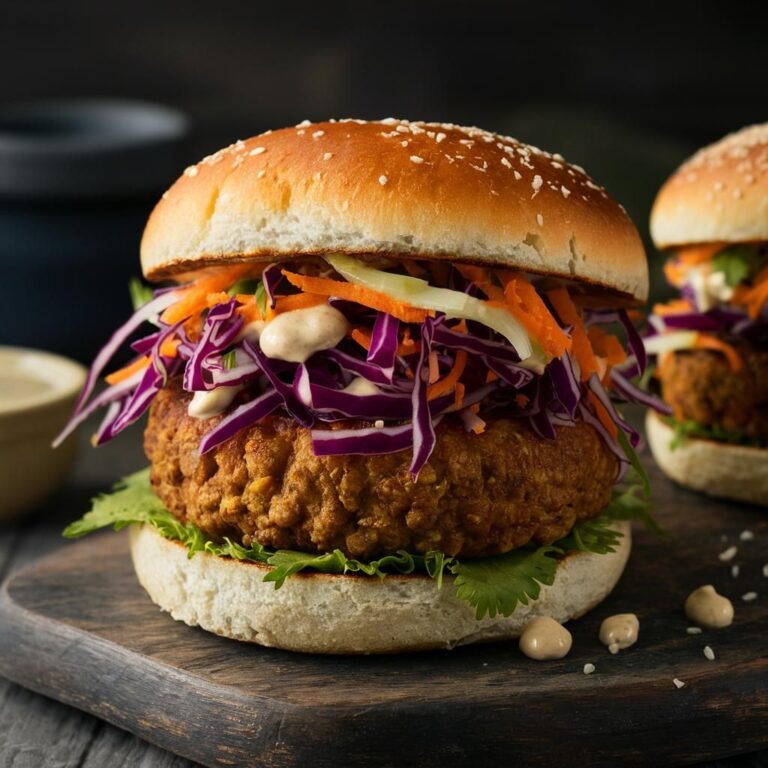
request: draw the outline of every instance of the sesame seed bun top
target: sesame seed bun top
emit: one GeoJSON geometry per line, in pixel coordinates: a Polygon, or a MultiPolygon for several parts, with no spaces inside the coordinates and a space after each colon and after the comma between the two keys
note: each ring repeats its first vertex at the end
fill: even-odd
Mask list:
{"type": "Polygon", "coordinates": [[[446,259],[505,267],[577,281],[612,293],[617,301],[645,301],[648,287],[647,263],[641,240],[627,213],[580,169],[561,158],[506,137],[474,128],[386,119],[378,122],[351,120],[301,124],[240,141],[189,167],[158,203],[147,224],[141,246],[142,268],[147,279],[162,279],[216,265],[241,261],[270,261],[297,256],[341,252],[359,255],[446,259]]]}
{"type": "Polygon", "coordinates": [[[701,243],[767,241],[768,237],[768,124],[749,126],[727,136],[718,142],[702,149],[684,163],[664,184],[655,201],[651,216],[651,234],[657,246],[663,248],[701,243]]]}

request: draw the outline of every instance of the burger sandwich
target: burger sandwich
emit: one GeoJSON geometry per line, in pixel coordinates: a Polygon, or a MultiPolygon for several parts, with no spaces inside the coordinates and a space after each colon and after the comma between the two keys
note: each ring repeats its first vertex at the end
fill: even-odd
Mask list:
{"type": "Polygon", "coordinates": [[[669,476],[688,487],[714,495],[768,506],[768,124],[746,128],[698,152],[675,172],[659,192],[652,211],[651,230],[656,245],[670,253],[664,269],[669,282],[681,292],[679,298],[654,306],[646,349],[655,356],[662,395],[673,412],[668,418],[649,412],[647,419],[648,440],[658,463],[669,476]]]}
{"type": "Polygon", "coordinates": [[[645,349],[626,311],[647,298],[647,263],[640,239],[626,212],[577,166],[518,141],[479,129],[389,120],[303,123],[238,142],[188,168],[157,204],[140,244],[143,274],[157,289],[134,283],[135,313],[97,356],[76,409],[59,442],[95,410],[106,410],[92,442],[102,445],[149,411],[144,443],[150,467],[125,479],[65,532],[72,538],[106,526],[131,526],[131,549],[137,576],[152,600],[178,620],[236,639],[305,652],[371,653],[442,647],[516,636],[531,617],[547,614],[562,623],[595,607],[615,586],[630,553],[630,519],[648,519],[647,483],[633,448],[640,438],[618,411],[614,401],[654,403],[636,384],[645,367],[645,349]],[[132,362],[118,370],[110,360],[127,348],[132,362]]]}

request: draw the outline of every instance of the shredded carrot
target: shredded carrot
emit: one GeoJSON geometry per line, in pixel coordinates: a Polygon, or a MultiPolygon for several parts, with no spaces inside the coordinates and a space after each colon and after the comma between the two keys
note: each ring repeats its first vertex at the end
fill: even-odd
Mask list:
{"type": "Polygon", "coordinates": [[[240,305],[235,312],[241,316],[246,324],[264,319],[261,312],[257,301],[254,295],[242,295],[238,294],[236,297],[240,305]]]}
{"type": "Polygon", "coordinates": [[[468,357],[466,350],[458,350],[451,370],[441,379],[428,387],[427,396],[430,401],[436,398],[449,393],[454,389],[465,369],[468,357]]]}
{"type": "Polygon", "coordinates": [[[224,292],[215,292],[213,293],[209,293],[206,297],[206,305],[208,308],[212,308],[220,304],[226,304],[231,298],[228,293],[224,292]]]}
{"type": "Polygon", "coordinates": [[[524,408],[529,403],[530,399],[529,397],[521,393],[515,396],[515,402],[520,408],[524,408]]]}
{"type": "MultiPolygon", "coordinates": [[[[328,297],[324,295],[320,295],[311,293],[300,293],[287,296],[276,297],[276,306],[271,314],[275,315],[294,310],[308,308],[327,303],[328,297]]],[[[268,315],[270,315],[270,309],[268,305],[268,315]]]]}
{"type": "Polygon", "coordinates": [[[687,299],[678,298],[670,301],[665,304],[659,303],[655,304],[653,308],[653,313],[661,317],[673,314],[687,313],[693,310],[690,303],[687,299]]]}
{"type": "Polygon", "coordinates": [[[642,321],[645,317],[645,313],[641,310],[637,309],[627,309],[626,312],[627,316],[635,323],[642,321]]]}
{"type": "Polygon", "coordinates": [[[480,404],[479,403],[475,403],[469,406],[469,408],[470,412],[476,415],[479,413],[480,408],[480,404]]]}
{"type": "Polygon", "coordinates": [[[618,427],[611,418],[606,408],[595,394],[590,390],[588,393],[588,398],[595,409],[598,418],[613,439],[616,440],[618,436],[618,427]]]}
{"type": "Polygon", "coordinates": [[[755,319],[762,313],[764,307],[768,301],[768,265],[757,274],[751,286],[741,285],[736,288],[733,298],[733,303],[746,307],[750,318],[755,319]]]}
{"type": "Polygon", "coordinates": [[[729,365],[733,371],[738,372],[743,368],[743,360],[734,347],[710,334],[698,333],[696,339],[694,346],[697,348],[701,348],[719,352],[725,355],[729,365]]]}
{"type": "Polygon", "coordinates": [[[486,375],[485,382],[486,384],[491,383],[499,379],[499,376],[494,371],[490,370],[489,369],[486,375]]]}
{"type": "Polygon", "coordinates": [[[494,284],[491,271],[487,268],[471,265],[456,265],[456,268],[464,278],[476,284],[487,296],[490,300],[503,303],[505,301],[503,289],[494,284]]]}
{"type": "Polygon", "coordinates": [[[150,363],[150,359],[147,355],[143,357],[139,358],[128,365],[106,376],[105,377],[105,381],[110,385],[116,384],[128,378],[138,371],[147,367],[150,363]]]}
{"type": "Polygon", "coordinates": [[[457,332],[466,334],[468,332],[467,321],[464,319],[460,319],[455,325],[451,327],[451,330],[457,332]]]}
{"type": "Polygon", "coordinates": [[[405,271],[411,276],[423,279],[427,277],[428,275],[427,271],[417,263],[413,261],[407,260],[402,262],[402,265],[405,271]]]}
{"type": "Polygon", "coordinates": [[[626,353],[617,337],[607,333],[598,326],[591,326],[588,331],[588,337],[596,354],[605,361],[608,367],[618,365],[626,360],[626,353]]]}
{"type": "Polygon", "coordinates": [[[464,400],[465,392],[465,386],[460,382],[456,382],[455,387],[455,406],[457,409],[461,409],[464,400]]]}
{"type": "MultiPolygon", "coordinates": [[[[136,360],[124,367],[106,376],[105,381],[112,386],[128,378],[138,371],[142,370],[148,366],[150,362],[150,356],[144,356],[136,360]]],[[[167,357],[175,357],[177,353],[177,349],[181,342],[177,339],[166,339],[160,347],[160,355],[167,357]]]]}
{"type": "Polygon", "coordinates": [[[526,330],[541,346],[546,352],[554,357],[561,357],[565,351],[570,351],[574,343],[562,330],[534,287],[523,275],[507,272],[500,274],[504,285],[504,297],[510,311],[526,330]]]}
{"type": "Polygon", "coordinates": [[[688,271],[692,267],[709,262],[724,247],[724,243],[714,243],[712,244],[702,244],[690,246],[680,249],[664,264],[664,272],[667,279],[672,285],[678,286],[683,282],[688,271]]]}
{"type": "MultiPolygon", "coordinates": [[[[351,338],[366,350],[370,350],[371,340],[371,333],[361,328],[354,328],[350,333],[351,338]]],[[[421,346],[412,340],[409,335],[398,346],[397,351],[397,355],[402,356],[408,356],[419,352],[421,346]]]]}
{"type": "Polygon", "coordinates": [[[566,289],[561,287],[548,291],[547,295],[555,310],[563,323],[572,326],[572,353],[579,365],[581,381],[587,381],[592,374],[599,371],[598,363],[580,316],[566,289]]]}
{"type": "Polygon", "coordinates": [[[429,371],[428,376],[428,384],[433,384],[438,380],[440,375],[438,358],[436,350],[430,350],[428,357],[428,367],[429,371]]]}
{"type": "Polygon", "coordinates": [[[411,323],[422,323],[429,314],[427,310],[419,309],[405,303],[394,300],[383,293],[355,284],[325,278],[305,276],[282,270],[282,274],[295,286],[306,292],[329,296],[335,296],[339,298],[352,301],[392,315],[404,322],[411,323]]]}
{"type": "Polygon", "coordinates": [[[246,274],[253,269],[253,265],[244,264],[231,267],[217,269],[215,273],[200,277],[188,286],[180,289],[181,297],[178,301],[166,309],[162,317],[164,322],[172,324],[198,313],[207,307],[208,295],[217,293],[230,287],[246,274]]]}

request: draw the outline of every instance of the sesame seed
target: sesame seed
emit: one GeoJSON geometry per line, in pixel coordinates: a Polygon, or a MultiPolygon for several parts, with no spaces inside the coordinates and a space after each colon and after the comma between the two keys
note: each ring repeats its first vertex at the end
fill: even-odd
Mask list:
{"type": "Polygon", "coordinates": [[[514,176],[517,181],[518,179],[518,181],[522,179],[522,175],[516,170],[514,172],[514,176]]]}
{"type": "Polygon", "coordinates": [[[762,573],[765,578],[768,578],[768,564],[766,564],[763,566],[762,573]]]}
{"type": "Polygon", "coordinates": [[[297,135],[301,136],[305,135],[306,131],[302,129],[301,129],[297,131],[297,135]]]}
{"type": "Polygon", "coordinates": [[[435,137],[435,142],[440,143],[446,138],[446,134],[442,132],[438,132],[435,137]]]}
{"type": "Polygon", "coordinates": [[[407,133],[409,132],[409,128],[407,126],[403,125],[396,125],[396,130],[400,132],[407,133]]]}
{"type": "Polygon", "coordinates": [[[199,171],[198,166],[188,166],[184,171],[184,175],[191,177],[198,175],[199,171]]]}
{"type": "Polygon", "coordinates": [[[378,180],[379,184],[383,186],[387,184],[388,180],[387,176],[382,174],[378,178],[378,180]]]}
{"type": "Polygon", "coordinates": [[[736,578],[738,577],[740,572],[740,568],[739,565],[733,565],[731,568],[731,574],[732,578],[736,578]]]}
{"type": "Polygon", "coordinates": [[[756,600],[758,596],[757,592],[751,591],[742,595],[742,600],[745,602],[752,602],[756,600]]]}
{"type": "Polygon", "coordinates": [[[478,166],[474,164],[470,163],[470,167],[480,172],[486,172],[486,168],[478,166]]]}
{"type": "Polygon", "coordinates": [[[732,195],[735,199],[740,199],[743,197],[743,193],[741,189],[739,188],[734,188],[732,195]]]}
{"type": "Polygon", "coordinates": [[[702,633],[702,629],[700,627],[694,626],[689,626],[686,630],[688,635],[697,635],[702,633]]]}
{"type": "Polygon", "coordinates": [[[329,152],[325,152],[323,156],[323,160],[328,161],[326,160],[330,160],[333,156],[333,154],[329,152]]]}
{"type": "Polygon", "coordinates": [[[560,190],[563,196],[563,197],[567,199],[570,195],[571,193],[569,189],[564,186],[561,186],[560,190]]]}
{"type": "Polygon", "coordinates": [[[739,537],[741,541],[749,541],[754,540],[755,537],[753,531],[746,529],[741,532],[739,537]]]}
{"type": "Polygon", "coordinates": [[[424,160],[422,157],[415,155],[411,155],[410,157],[410,161],[417,164],[420,164],[424,162],[424,160]]]}
{"type": "Polygon", "coordinates": [[[257,173],[257,178],[259,179],[263,178],[266,174],[266,171],[263,169],[257,173]]]}
{"type": "Polygon", "coordinates": [[[502,157],[501,160],[501,164],[506,167],[510,169],[512,168],[512,166],[510,162],[506,157],[502,157]]]}
{"type": "Polygon", "coordinates": [[[384,428],[384,421],[380,419],[381,420],[376,420],[374,423],[375,428],[380,429],[384,428]]]}
{"type": "Polygon", "coordinates": [[[295,127],[299,128],[304,127],[311,125],[311,121],[307,120],[309,119],[304,119],[304,120],[297,124],[295,127]]]}
{"type": "Polygon", "coordinates": [[[592,663],[586,663],[583,668],[583,672],[585,675],[589,675],[594,673],[596,669],[595,665],[592,663]]]}
{"type": "Polygon", "coordinates": [[[544,222],[543,215],[539,212],[536,217],[537,222],[540,227],[543,226],[544,222]]]}
{"type": "Polygon", "coordinates": [[[409,146],[409,140],[404,140],[400,142],[402,147],[404,147],[404,148],[409,146]]]}
{"type": "Polygon", "coordinates": [[[533,178],[532,183],[531,181],[531,186],[534,191],[532,198],[536,196],[540,190],[543,184],[543,180],[540,175],[536,174],[533,178]]]}
{"type": "Polygon", "coordinates": [[[435,139],[435,132],[433,131],[426,131],[426,133],[427,137],[431,139],[435,139]]]}
{"type": "Polygon", "coordinates": [[[619,645],[619,644],[614,642],[614,643],[609,644],[608,649],[611,654],[614,655],[618,654],[619,650],[620,650],[619,645]]]}
{"type": "Polygon", "coordinates": [[[250,156],[256,156],[261,154],[265,152],[266,148],[262,146],[260,146],[251,150],[249,153],[250,156]]]}
{"type": "Polygon", "coordinates": [[[233,169],[239,167],[244,161],[244,159],[242,155],[237,155],[234,160],[232,166],[233,169]]]}
{"type": "Polygon", "coordinates": [[[323,175],[319,172],[316,172],[314,175],[314,180],[318,182],[321,180],[322,176],[323,175]]]}
{"type": "Polygon", "coordinates": [[[677,678],[673,678],[673,683],[677,689],[682,689],[685,685],[685,683],[681,680],[677,678]]]}
{"type": "Polygon", "coordinates": [[[325,133],[324,130],[318,130],[312,133],[312,137],[315,139],[322,137],[325,133]]]}
{"type": "Polygon", "coordinates": [[[705,646],[703,649],[703,653],[706,658],[711,661],[715,661],[715,654],[713,650],[710,646],[705,646]]]}
{"type": "Polygon", "coordinates": [[[722,552],[718,555],[718,559],[722,562],[729,562],[735,558],[738,552],[737,546],[731,546],[722,552]]]}
{"type": "Polygon", "coordinates": [[[471,140],[467,139],[460,139],[459,142],[461,144],[468,147],[468,148],[472,148],[473,147],[475,142],[471,140]]]}

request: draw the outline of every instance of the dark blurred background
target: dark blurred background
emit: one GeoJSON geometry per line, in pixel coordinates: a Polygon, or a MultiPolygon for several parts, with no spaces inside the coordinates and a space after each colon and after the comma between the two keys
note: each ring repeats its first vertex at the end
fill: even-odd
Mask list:
{"type": "MultiPolygon", "coordinates": [[[[743,125],[768,120],[766,30],[759,3],[551,3],[359,2],[355,3],[163,2],[42,2],[4,3],[0,28],[0,109],[29,100],[85,98],[135,99],[173,106],[189,117],[189,127],[164,146],[166,164],[154,162],[139,184],[142,155],[103,156],[103,189],[18,192],[12,174],[29,177],[26,170],[2,166],[3,142],[31,126],[0,118],[0,255],[7,298],[0,317],[0,342],[48,347],[87,359],[129,307],[124,283],[135,272],[142,224],[157,196],[185,164],[235,139],[307,118],[392,116],[469,123],[511,134],[583,164],[630,211],[647,242],[647,219],[655,190],[691,150],[743,125]],[[116,186],[110,182],[127,164],[135,173],[116,186]],[[3,186],[4,167],[12,182],[3,186]]],[[[45,139],[74,128],[58,124],[35,130],[45,139]]],[[[654,255],[653,294],[664,293],[654,255]]],[[[58,165],[49,173],[60,181],[65,173],[58,165]]]]}

